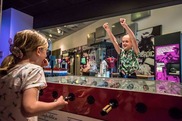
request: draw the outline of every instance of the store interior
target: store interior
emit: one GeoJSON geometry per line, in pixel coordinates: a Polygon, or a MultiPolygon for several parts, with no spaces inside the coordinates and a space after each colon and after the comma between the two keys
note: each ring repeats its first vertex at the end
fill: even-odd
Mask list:
{"type": "Polygon", "coordinates": [[[117,38],[119,44],[121,44],[121,38],[125,33],[124,29],[120,25],[118,21],[120,17],[127,18],[129,26],[131,27],[138,41],[138,45],[140,50],[139,60],[140,68],[137,73],[139,79],[140,78],[155,80],[169,80],[177,82],[180,82],[181,78],[180,69],[180,54],[178,51],[178,55],[173,55],[174,51],[175,50],[170,48],[177,48],[180,50],[179,46],[181,42],[180,36],[181,26],[179,26],[181,19],[179,12],[181,8],[181,5],[176,5],[172,6],[166,7],[140,12],[136,14],[143,14],[144,16],[143,18],[136,20],[132,20],[135,14],[129,14],[112,17],[96,20],[91,24],[84,28],[64,38],[52,43],[52,55],[56,58],[58,62],[54,62],[54,66],[60,67],[61,60],[66,60],[68,65],[66,69],[68,70],[68,75],[77,75],[92,76],[94,75],[90,75],[90,72],[95,72],[94,76],[100,77],[118,77],[118,56],[114,48],[105,31],[102,26],[103,23],[107,22],[112,26],[112,30],[114,34],[117,38]],[[157,63],[157,50],[158,46],[169,46],[169,50],[167,52],[172,54],[168,54],[178,57],[175,59],[168,59],[164,56],[166,52],[160,56],[164,60],[157,63]],[[100,64],[104,57],[106,57],[106,60],[109,66],[108,68],[109,74],[100,74],[100,64]],[[178,69],[174,75],[169,74],[169,67],[167,63],[174,63],[178,69]],[[166,36],[173,36],[173,33],[177,33],[177,38],[168,37],[174,40],[166,44],[167,38],[163,43],[160,39],[166,36]],[[160,74],[158,73],[157,70],[167,70],[160,74]],[[169,23],[170,21],[174,21],[175,17],[175,23],[169,23]],[[113,65],[112,68],[113,71],[111,73],[111,64],[113,65]],[[158,17],[159,15],[163,15],[163,18],[158,17]],[[92,66],[95,70],[93,71],[92,66]],[[68,41],[71,39],[73,41],[68,41]],[[162,65],[161,63],[166,63],[162,65]],[[79,45],[82,43],[82,46],[79,45]]]}
{"type": "MultiPolygon", "coordinates": [[[[112,76],[118,77],[118,67],[119,61],[117,61],[119,57],[118,56],[108,36],[102,26],[106,21],[112,26],[112,30],[117,39],[118,42],[121,46],[121,42],[120,38],[126,33],[119,23],[119,18],[123,17],[127,19],[127,23],[133,31],[137,39],[140,52],[139,58],[140,68],[137,73],[138,78],[142,78],[156,80],[161,78],[155,77],[157,76],[155,60],[155,37],[163,35],[181,31],[181,26],[179,26],[181,18],[179,15],[179,12],[181,8],[180,1],[165,1],[142,3],[141,5],[137,4],[133,1],[127,2],[124,5],[119,2],[110,2],[110,5],[115,6],[113,9],[107,7],[106,3],[93,1],[78,1],[76,2],[68,0],[60,1],[60,5],[56,5],[52,2],[48,0],[46,1],[35,2],[28,1],[24,2],[20,1],[16,2],[10,1],[3,1],[2,10],[6,10],[10,7],[23,12],[33,17],[32,28],[33,28],[46,36],[49,42],[49,47],[48,58],[50,62],[48,68],[49,71],[52,67],[53,71],[63,70],[63,75],[91,75],[90,72],[95,72],[94,76],[114,77],[112,76]],[[80,12],[75,8],[80,7],[83,11],[87,5],[87,7],[94,6],[95,4],[99,4],[95,7],[101,8],[93,15],[94,11],[89,9],[88,9],[83,13],[79,16],[70,17],[70,14],[77,14],[80,12]],[[104,57],[106,58],[108,66],[109,66],[104,74],[100,74],[100,64],[104,57]],[[33,11],[34,8],[38,8],[39,6],[43,7],[37,11],[33,11]],[[62,11],[63,11],[63,6],[65,8],[63,13],[68,15],[63,17],[62,11]],[[73,11],[68,11],[69,7],[75,10],[73,11]],[[70,20],[75,19],[75,22],[70,20]],[[175,18],[175,23],[169,21],[174,21],[175,18]],[[60,14],[59,17],[55,15],[60,14]],[[46,7],[48,9],[42,9],[46,7]],[[84,14],[88,14],[87,16],[84,14]],[[161,18],[161,14],[163,17],[161,18]],[[145,35],[143,34],[148,33],[145,35]]],[[[163,79],[167,80],[168,77],[160,77],[163,79]]],[[[181,77],[179,76],[177,80],[178,83],[181,77]]],[[[173,44],[180,44],[180,39],[179,42],[173,44]]],[[[180,73],[177,69],[177,73],[180,75],[180,73]]]]}
{"type": "Polygon", "coordinates": [[[18,1],[17,3],[9,0],[1,2],[1,32],[0,43],[3,43],[3,48],[0,44],[0,63],[3,59],[9,53],[8,48],[8,38],[13,37],[17,31],[25,28],[34,29],[46,36],[49,44],[49,49],[47,58],[49,61],[49,65],[43,68],[48,84],[48,86],[40,96],[40,100],[50,102],[57,98],[59,94],[69,98],[70,105],[60,111],[53,111],[41,116],[40,121],[45,121],[42,119],[47,119],[54,121],[51,117],[55,117],[64,121],[99,121],[104,120],[113,121],[153,121],[148,118],[153,117],[155,121],[159,120],[174,121],[178,121],[182,120],[182,104],[181,106],[182,87],[181,83],[182,77],[182,71],[181,60],[182,54],[181,50],[182,40],[182,23],[181,25],[182,18],[181,13],[182,7],[181,0],[166,0],[143,2],[139,5],[135,0],[122,2],[120,1],[104,1],[78,0],[77,2],[72,0],[64,0],[57,3],[52,0],[30,1],[18,1]],[[120,46],[122,36],[126,34],[125,30],[119,23],[119,18],[126,18],[127,23],[136,36],[138,46],[140,51],[139,58],[140,67],[137,71],[137,79],[128,79],[120,78],[118,70],[119,62],[119,56],[104,29],[102,25],[107,21],[120,46]],[[101,63],[105,59],[108,65],[107,70],[102,70],[101,63]],[[8,17],[10,14],[18,17],[9,21],[8,17]],[[133,114],[133,117],[128,116],[127,113],[133,114]],[[115,118],[123,115],[124,118],[115,118]],[[16,26],[10,24],[14,24],[17,22],[16,26]],[[16,21],[20,21],[21,25],[16,21]],[[7,23],[9,24],[7,29],[7,23]]]}

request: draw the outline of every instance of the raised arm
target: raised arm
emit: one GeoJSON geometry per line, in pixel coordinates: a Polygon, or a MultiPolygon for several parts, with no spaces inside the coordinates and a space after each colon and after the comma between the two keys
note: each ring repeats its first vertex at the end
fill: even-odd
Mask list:
{"type": "Polygon", "coordinates": [[[103,24],[103,27],[106,31],[110,39],[114,46],[116,51],[117,51],[118,54],[120,54],[120,47],[117,41],[116,40],[115,36],[114,36],[109,27],[108,23],[104,23],[106,24],[103,24]]]}
{"type": "Polygon", "coordinates": [[[136,38],[134,34],[127,24],[126,23],[126,19],[122,18],[120,18],[120,24],[124,27],[126,31],[129,36],[132,43],[133,49],[136,54],[137,56],[139,52],[137,41],[136,43],[136,38]]]}

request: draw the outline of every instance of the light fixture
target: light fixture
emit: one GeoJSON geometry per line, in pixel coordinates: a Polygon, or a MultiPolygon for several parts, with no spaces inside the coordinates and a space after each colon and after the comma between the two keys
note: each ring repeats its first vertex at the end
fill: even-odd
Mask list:
{"type": "Polygon", "coordinates": [[[52,34],[49,34],[49,37],[52,37],[52,34]]]}
{"type": "Polygon", "coordinates": [[[57,29],[57,33],[61,33],[61,31],[58,27],[57,29]]]}
{"type": "Polygon", "coordinates": [[[76,55],[77,59],[80,55],[78,54],[76,55]]]}

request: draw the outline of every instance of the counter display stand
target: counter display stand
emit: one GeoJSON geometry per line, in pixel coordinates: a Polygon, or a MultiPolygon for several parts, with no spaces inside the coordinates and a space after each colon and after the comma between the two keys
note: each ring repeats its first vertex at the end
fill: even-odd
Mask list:
{"type": "Polygon", "coordinates": [[[152,80],[153,81],[138,79],[110,78],[96,77],[70,76],[61,76],[59,77],[47,77],[48,87],[41,91],[40,96],[40,100],[48,102],[51,102],[58,98],[62,94],[65,98],[65,100],[68,100],[69,104],[60,110],[50,112],[39,116],[39,121],[43,121],[47,120],[52,121],[59,121],[57,120],[66,121],[99,121],[103,120],[112,121],[166,121],[178,121],[182,120],[182,87],[180,83],[167,82],[152,80]]]}

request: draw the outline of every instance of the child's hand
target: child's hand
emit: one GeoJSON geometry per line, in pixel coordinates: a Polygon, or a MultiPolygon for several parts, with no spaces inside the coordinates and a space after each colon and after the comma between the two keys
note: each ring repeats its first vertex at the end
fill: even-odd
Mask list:
{"type": "Polygon", "coordinates": [[[64,100],[63,96],[60,96],[56,101],[57,105],[58,105],[57,109],[62,109],[64,106],[65,105],[69,104],[68,103],[68,102],[64,100]]]}
{"type": "Polygon", "coordinates": [[[122,26],[126,25],[126,19],[122,18],[120,18],[120,23],[122,26]]]}
{"type": "Polygon", "coordinates": [[[48,62],[49,63],[47,59],[44,59],[41,66],[44,67],[44,66],[48,66],[48,62]]]}
{"type": "Polygon", "coordinates": [[[105,30],[109,29],[109,27],[108,23],[104,23],[103,26],[103,27],[105,30]]]}

